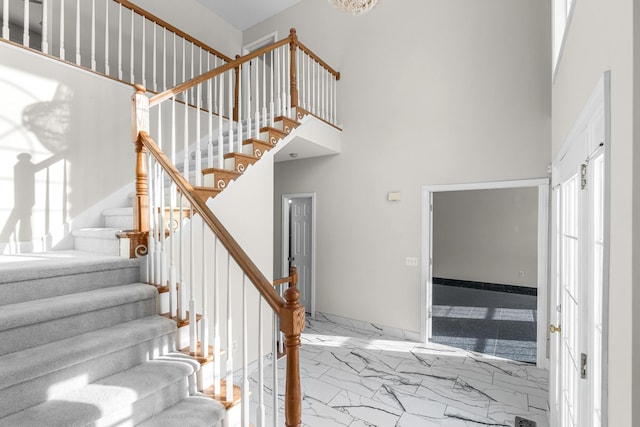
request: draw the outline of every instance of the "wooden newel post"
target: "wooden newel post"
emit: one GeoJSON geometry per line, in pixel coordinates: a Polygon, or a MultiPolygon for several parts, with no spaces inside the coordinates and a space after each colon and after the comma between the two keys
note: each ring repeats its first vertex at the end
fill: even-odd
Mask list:
{"type": "Polygon", "coordinates": [[[291,107],[294,108],[298,106],[298,99],[297,76],[296,53],[298,44],[298,40],[295,28],[290,28],[290,39],[291,37],[290,46],[290,81],[291,103],[291,107]]]}
{"type": "Polygon", "coordinates": [[[302,397],[300,379],[300,368],[299,351],[301,343],[300,336],[305,326],[305,310],[303,306],[299,304],[300,292],[297,287],[297,280],[298,278],[295,267],[291,267],[290,274],[292,278],[291,285],[285,292],[284,296],[286,301],[280,315],[281,323],[281,330],[285,336],[286,360],[285,410],[285,425],[288,427],[297,427],[302,425],[302,397]]]}
{"type": "Polygon", "coordinates": [[[135,91],[132,100],[133,126],[132,127],[132,140],[134,144],[136,153],[135,188],[136,193],[133,205],[134,216],[133,221],[133,233],[126,233],[130,239],[130,257],[135,258],[137,255],[146,253],[148,241],[149,225],[149,207],[148,184],[146,150],[138,136],[140,131],[149,132],[149,101],[146,95],[146,90],[144,86],[137,84],[134,85],[135,91]]]}

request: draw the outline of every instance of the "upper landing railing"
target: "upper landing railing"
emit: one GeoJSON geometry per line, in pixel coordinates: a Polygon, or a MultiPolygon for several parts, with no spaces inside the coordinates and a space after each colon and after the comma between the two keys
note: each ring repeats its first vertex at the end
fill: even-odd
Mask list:
{"type": "Polygon", "coordinates": [[[1,32],[2,38],[104,75],[130,84],[141,83],[154,92],[160,92],[228,62],[230,58],[168,23],[126,0],[1,0],[0,10],[1,32]]]}

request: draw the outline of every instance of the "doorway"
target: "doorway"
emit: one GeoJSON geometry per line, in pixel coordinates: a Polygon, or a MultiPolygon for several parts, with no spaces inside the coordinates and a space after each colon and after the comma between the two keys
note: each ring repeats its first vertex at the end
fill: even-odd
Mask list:
{"type": "Polygon", "coordinates": [[[314,317],[315,313],[315,214],[316,205],[315,193],[299,193],[295,194],[283,194],[282,199],[282,277],[288,276],[290,267],[296,266],[298,276],[298,288],[300,292],[300,304],[304,306],[307,313],[314,317]]]}
{"type": "Polygon", "coordinates": [[[601,79],[553,163],[551,306],[550,326],[551,336],[551,375],[550,392],[551,424],[560,427],[575,427],[582,426],[599,427],[606,424],[607,415],[603,387],[606,383],[608,266],[608,183],[609,112],[609,72],[601,79]]]}
{"type": "MultiPolygon", "coordinates": [[[[450,312],[454,307],[446,307],[436,306],[434,300],[434,285],[441,289],[451,291],[450,285],[456,286],[454,295],[472,294],[469,299],[479,302],[483,300],[495,302],[496,298],[485,296],[478,297],[474,294],[485,294],[497,291],[513,291],[520,286],[503,285],[484,279],[480,281],[466,280],[455,280],[442,283],[437,275],[434,279],[434,251],[439,249],[434,244],[434,202],[443,195],[450,194],[457,195],[466,192],[474,193],[487,206],[493,204],[488,199],[501,192],[518,194],[518,189],[527,189],[534,199],[529,209],[533,209],[533,228],[531,242],[530,268],[517,267],[515,275],[524,280],[525,273],[533,278],[531,285],[537,295],[533,300],[525,295],[514,295],[509,297],[509,301],[529,299],[521,310],[504,307],[465,307],[464,319],[457,319],[459,325],[461,320],[473,323],[483,309],[482,319],[495,330],[496,336],[490,338],[498,344],[498,330],[501,319],[513,326],[516,319],[501,318],[504,313],[508,318],[512,313],[528,311],[530,334],[537,344],[529,361],[534,362],[540,367],[548,367],[547,350],[547,283],[548,199],[548,179],[533,179],[528,180],[465,184],[426,186],[422,188],[423,202],[422,214],[423,222],[422,303],[422,321],[421,326],[422,338],[425,342],[434,341],[434,317],[442,315],[441,310],[450,312]]],[[[479,245],[476,251],[487,245],[492,233],[500,232],[482,228],[474,230],[470,229],[461,235],[479,232],[475,238],[479,245]]],[[[486,271],[495,270],[486,258],[475,256],[477,264],[486,271]]],[[[486,334],[488,329],[476,324],[476,329],[482,329],[481,333],[486,334]]],[[[483,337],[479,336],[474,342],[482,344],[483,337]]],[[[467,208],[473,216],[475,208],[467,208]]],[[[475,219],[466,220],[475,224],[475,219]]]]}

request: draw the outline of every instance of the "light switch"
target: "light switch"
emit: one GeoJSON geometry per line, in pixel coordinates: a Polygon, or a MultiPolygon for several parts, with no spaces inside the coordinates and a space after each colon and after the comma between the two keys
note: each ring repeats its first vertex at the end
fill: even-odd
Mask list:
{"type": "Polygon", "coordinates": [[[401,192],[389,192],[388,195],[388,201],[400,201],[401,199],[401,192]]]}

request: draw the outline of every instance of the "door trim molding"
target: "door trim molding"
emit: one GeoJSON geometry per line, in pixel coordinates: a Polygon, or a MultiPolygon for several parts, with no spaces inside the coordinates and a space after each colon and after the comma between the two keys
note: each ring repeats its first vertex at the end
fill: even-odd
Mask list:
{"type": "Polygon", "coordinates": [[[311,264],[311,271],[312,269],[310,288],[310,304],[311,306],[309,310],[311,318],[315,318],[316,306],[316,216],[316,192],[310,193],[290,193],[282,194],[282,218],[281,245],[281,274],[283,278],[289,275],[288,255],[289,247],[289,241],[286,233],[289,228],[289,215],[288,202],[290,199],[305,198],[311,198],[312,210],[311,251],[312,249],[311,264]]]}
{"type": "Polygon", "coordinates": [[[538,288],[537,307],[537,366],[548,369],[549,363],[547,356],[547,311],[548,287],[549,223],[549,178],[535,178],[533,179],[437,185],[422,186],[422,243],[421,272],[421,319],[420,332],[421,340],[425,343],[429,342],[431,335],[431,323],[427,311],[427,305],[431,299],[432,281],[432,274],[429,261],[432,257],[432,238],[433,214],[431,208],[433,200],[433,193],[440,192],[492,189],[500,189],[534,187],[538,187],[538,203],[537,284],[538,288]]]}

